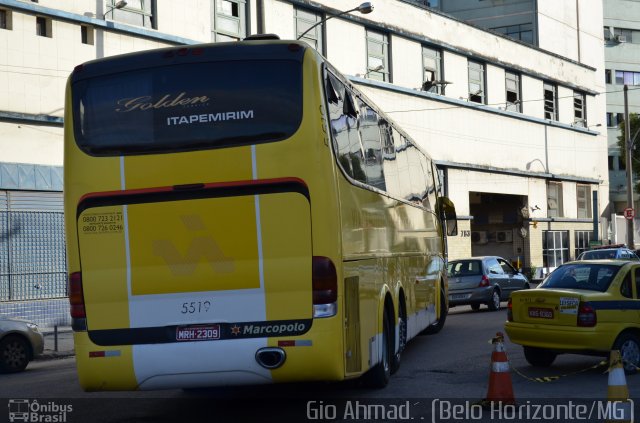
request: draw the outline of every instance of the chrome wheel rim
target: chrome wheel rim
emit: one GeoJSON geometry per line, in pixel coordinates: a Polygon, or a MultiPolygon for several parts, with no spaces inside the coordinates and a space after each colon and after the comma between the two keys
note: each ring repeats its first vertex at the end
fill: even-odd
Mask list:
{"type": "Polygon", "coordinates": [[[623,360],[623,367],[627,370],[636,370],[638,365],[640,361],[640,348],[636,342],[632,340],[626,340],[620,348],[620,353],[623,360]]]}

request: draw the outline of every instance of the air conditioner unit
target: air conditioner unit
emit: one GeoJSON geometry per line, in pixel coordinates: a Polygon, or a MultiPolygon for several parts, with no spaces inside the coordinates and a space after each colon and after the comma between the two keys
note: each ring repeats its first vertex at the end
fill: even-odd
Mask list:
{"type": "Polygon", "coordinates": [[[512,242],[513,233],[509,230],[510,231],[497,231],[496,234],[496,241],[499,242],[512,242]]]}
{"type": "Polygon", "coordinates": [[[622,43],[627,42],[627,37],[623,35],[615,35],[615,40],[618,42],[622,43]]]}
{"type": "Polygon", "coordinates": [[[472,231],[471,235],[471,239],[472,243],[477,244],[487,244],[488,242],[487,232],[485,231],[472,231]]]}

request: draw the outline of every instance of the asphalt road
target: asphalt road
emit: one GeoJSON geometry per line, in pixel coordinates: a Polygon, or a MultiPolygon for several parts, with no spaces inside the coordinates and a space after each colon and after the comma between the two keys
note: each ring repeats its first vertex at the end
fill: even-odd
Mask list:
{"type": "MultiPolygon", "coordinates": [[[[459,402],[475,403],[485,397],[487,393],[492,346],[489,342],[497,331],[502,331],[507,311],[490,312],[484,307],[478,312],[472,312],[467,306],[452,309],[444,329],[439,335],[417,337],[408,346],[403,355],[401,368],[392,378],[387,388],[380,390],[367,390],[354,382],[326,384],[292,384],[249,387],[219,388],[186,392],[178,390],[148,392],[96,393],[84,393],[78,385],[74,357],[32,362],[24,373],[11,375],[0,375],[0,399],[36,399],[41,404],[70,404],[75,408],[65,416],[67,422],[156,421],[187,421],[195,418],[216,417],[216,421],[247,420],[258,421],[280,420],[303,421],[309,416],[318,420],[342,420],[341,409],[333,419],[333,404],[343,408],[346,402],[359,401],[402,405],[409,400],[413,409],[411,416],[415,419],[433,421],[430,412],[418,408],[436,401],[454,399],[459,402]]],[[[527,380],[511,371],[514,395],[519,403],[540,399],[545,401],[596,400],[607,398],[607,379],[606,368],[588,369],[600,362],[601,358],[570,355],[562,355],[549,369],[535,369],[527,365],[520,346],[505,342],[512,368],[533,377],[552,376],[575,373],[548,383],[538,383],[527,380]]],[[[640,397],[640,376],[627,376],[627,383],[631,397],[640,397]]],[[[8,417],[0,407],[0,422],[8,417]]]]}

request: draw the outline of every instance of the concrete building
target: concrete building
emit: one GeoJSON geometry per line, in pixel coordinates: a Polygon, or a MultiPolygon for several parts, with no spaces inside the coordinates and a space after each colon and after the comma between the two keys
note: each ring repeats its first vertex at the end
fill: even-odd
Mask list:
{"type": "MultiPolygon", "coordinates": [[[[396,121],[434,158],[459,215],[459,236],[449,239],[450,259],[491,253],[547,271],[577,255],[601,231],[600,220],[609,202],[606,137],[596,129],[606,124],[605,80],[601,1],[589,0],[571,2],[537,1],[532,44],[474,26],[418,1],[377,0],[373,14],[354,13],[327,20],[304,37],[396,121]]],[[[136,0],[117,10],[115,0],[88,2],[0,0],[0,214],[3,220],[0,233],[0,313],[37,317],[36,309],[66,308],[62,242],[61,183],[64,84],[74,66],[90,59],[163,46],[238,39],[252,33],[274,33],[285,39],[296,38],[313,24],[353,6],[337,0],[194,0],[183,2],[136,0]]],[[[63,317],[46,320],[43,324],[64,323],[63,317]]]]}
{"type": "MultiPolygon", "coordinates": [[[[629,86],[628,97],[629,113],[635,113],[640,114],[640,2],[627,0],[604,0],[605,74],[607,98],[607,128],[609,152],[610,197],[612,206],[609,212],[620,214],[627,205],[626,165],[620,158],[621,153],[616,140],[620,134],[619,125],[624,119],[624,99],[623,88],[625,84],[629,86]]],[[[622,217],[618,217],[618,225],[612,228],[617,239],[624,243],[626,230],[622,217]]],[[[638,231],[640,227],[639,222],[636,218],[635,226],[637,231],[634,237],[636,244],[640,243],[638,231]]],[[[635,208],[637,209],[638,201],[635,193],[635,208]]]]}

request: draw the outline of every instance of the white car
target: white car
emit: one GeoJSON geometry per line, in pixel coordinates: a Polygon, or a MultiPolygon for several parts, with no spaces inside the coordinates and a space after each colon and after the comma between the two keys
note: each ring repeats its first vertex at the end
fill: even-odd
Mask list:
{"type": "Polygon", "coordinates": [[[44,348],[44,338],[41,332],[39,332],[37,325],[27,321],[0,317],[0,373],[10,373],[23,371],[31,360],[41,354],[44,348]]]}

